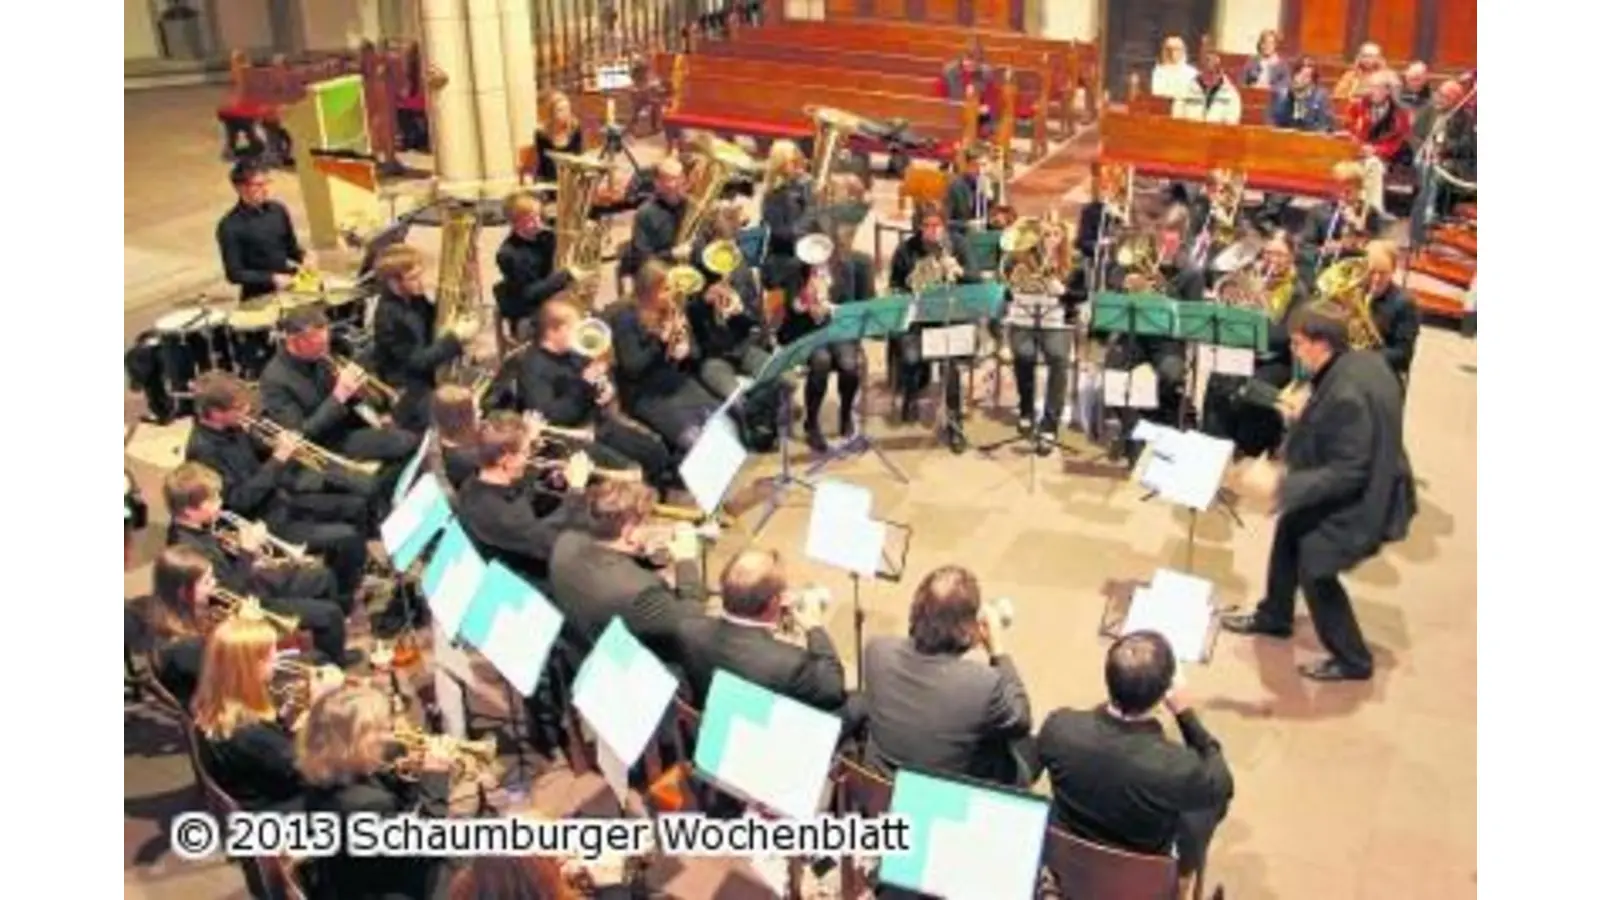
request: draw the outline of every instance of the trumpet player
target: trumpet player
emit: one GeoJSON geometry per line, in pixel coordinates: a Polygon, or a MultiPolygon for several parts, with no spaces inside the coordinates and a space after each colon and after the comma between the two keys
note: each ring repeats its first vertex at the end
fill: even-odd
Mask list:
{"type": "Polygon", "coordinates": [[[562,473],[566,495],[556,509],[540,515],[540,494],[547,494],[534,479],[531,464],[538,431],[525,417],[504,411],[489,415],[480,426],[476,443],[479,466],[477,474],[466,482],[457,494],[456,512],[469,535],[480,549],[532,580],[543,584],[548,575],[550,555],[558,533],[571,524],[593,469],[586,454],[578,453],[569,458],[562,473]]]}
{"type": "MultiPolygon", "coordinates": [[[[351,458],[389,464],[394,473],[415,453],[420,439],[415,433],[388,426],[376,419],[377,408],[367,402],[375,397],[374,384],[365,370],[353,364],[335,365],[330,354],[330,323],[322,307],[313,305],[292,311],[279,322],[283,337],[280,347],[262,373],[259,385],[263,414],[280,425],[297,432],[309,440],[351,458]],[[365,416],[358,412],[358,405],[364,406],[365,416]]],[[[378,478],[373,491],[381,496],[392,492],[383,488],[391,479],[378,478]]]]}
{"type": "MultiPolygon", "coordinates": [[[[277,633],[268,622],[248,617],[232,617],[221,622],[206,638],[200,680],[192,705],[194,724],[202,738],[201,757],[207,775],[247,811],[299,811],[306,789],[296,764],[294,739],[272,696],[270,682],[277,657],[277,633]]],[[[317,681],[311,690],[326,690],[327,682],[317,681]]]]}
{"type": "MultiPolygon", "coordinates": [[[[919,204],[914,222],[915,231],[898,246],[891,260],[890,286],[893,291],[912,293],[912,275],[926,261],[942,268],[944,281],[975,284],[980,278],[965,238],[947,231],[948,216],[936,203],[919,204]]],[[[900,383],[904,391],[900,411],[902,421],[909,422],[915,418],[915,404],[931,381],[931,367],[922,361],[921,327],[914,327],[898,340],[901,372],[900,383]]],[[[954,453],[965,452],[967,443],[962,426],[962,402],[959,372],[955,360],[946,360],[945,401],[948,417],[942,437],[954,453]]]]}
{"type": "Polygon", "coordinates": [[[187,710],[199,681],[203,653],[205,627],[203,617],[217,582],[213,567],[204,554],[193,547],[175,544],[167,547],[158,555],[152,569],[152,595],[144,615],[154,642],[149,656],[152,672],[157,681],[187,710]]]}
{"type": "Polygon", "coordinates": [[[333,575],[341,603],[349,604],[359,586],[368,557],[365,539],[372,511],[368,496],[334,490],[352,481],[339,481],[298,465],[291,467],[290,461],[299,458],[302,438],[294,432],[279,430],[265,459],[258,454],[253,437],[247,431],[251,398],[244,383],[231,374],[214,372],[203,376],[195,383],[195,425],[187,445],[186,459],[206,465],[220,480],[220,507],[246,518],[265,523],[272,533],[292,542],[302,544],[325,559],[333,575]]]}
{"type": "Polygon", "coordinates": [[[189,461],[169,474],[163,486],[171,520],[167,536],[167,545],[187,547],[201,554],[209,563],[217,584],[238,594],[258,596],[263,608],[275,613],[296,617],[310,634],[314,649],[328,661],[348,666],[360,662],[361,654],[345,649],[345,618],[352,604],[323,573],[272,564],[267,554],[268,534],[259,524],[241,527],[226,546],[217,530],[222,507],[221,480],[214,471],[189,461]]]}
{"type": "MultiPolygon", "coordinates": [[[[779,331],[779,343],[788,344],[826,325],[835,306],[871,299],[875,293],[872,259],[868,255],[851,250],[855,233],[854,226],[837,226],[833,240],[821,235],[809,236],[801,243],[802,268],[796,281],[785,289],[791,307],[779,331]]],[[[839,435],[846,440],[855,433],[854,409],[861,382],[863,353],[860,341],[841,341],[817,347],[808,359],[804,390],[805,433],[808,446],[817,453],[827,452],[828,446],[820,425],[821,407],[827,393],[829,374],[835,374],[839,399],[839,435]]]]}
{"type": "MultiPolygon", "coordinates": [[[[296,765],[305,784],[304,807],[310,813],[334,813],[343,818],[359,812],[383,815],[415,814],[431,818],[447,818],[453,759],[443,742],[428,741],[421,752],[420,776],[412,782],[395,775],[392,762],[400,748],[396,740],[390,699],[377,689],[347,684],[314,699],[296,738],[296,765]]],[[[342,852],[306,863],[312,868],[313,900],[372,898],[419,900],[436,896],[447,870],[445,858],[424,856],[392,857],[357,857],[342,852]]]]}
{"type": "Polygon", "coordinates": [[[666,268],[654,259],[640,269],[635,279],[635,302],[622,310],[614,321],[613,338],[616,363],[614,374],[624,410],[657,433],[672,449],[686,452],[696,440],[701,427],[718,406],[717,398],[695,378],[699,365],[693,334],[684,311],[684,300],[668,291],[666,268]]]}
{"type": "Polygon", "coordinates": [[[686,616],[679,624],[682,665],[694,708],[704,709],[715,671],[724,670],[818,710],[841,711],[846,701],[844,670],[835,645],[823,625],[824,605],[808,593],[789,587],[782,557],[774,550],[750,547],[736,554],[725,566],[720,577],[721,616],[686,616]],[[804,647],[779,638],[778,632],[788,626],[803,635],[804,647]]]}
{"type": "Polygon", "coordinates": [[[435,391],[430,404],[433,438],[424,461],[432,473],[442,476],[452,491],[458,491],[476,473],[478,466],[476,447],[477,433],[480,424],[477,400],[469,387],[453,384],[444,384],[435,391]]]}
{"type": "Polygon", "coordinates": [[[543,214],[543,204],[539,196],[526,190],[511,195],[505,202],[505,212],[511,229],[495,255],[502,280],[493,288],[497,305],[503,319],[512,325],[513,334],[519,334],[522,322],[536,322],[539,310],[547,300],[571,288],[582,280],[596,277],[597,273],[571,269],[555,270],[556,234],[546,224],[543,214]]]}
{"type": "Polygon", "coordinates": [[[425,293],[423,259],[417,248],[402,244],[387,248],[379,258],[374,270],[383,288],[374,311],[373,376],[402,392],[394,411],[395,425],[420,434],[427,428],[427,404],[437,380],[438,368],[462,356],[481,326],[478,317],[464,317],[442,333],[436,333],[437,310],[433,299],[425,293]]]}

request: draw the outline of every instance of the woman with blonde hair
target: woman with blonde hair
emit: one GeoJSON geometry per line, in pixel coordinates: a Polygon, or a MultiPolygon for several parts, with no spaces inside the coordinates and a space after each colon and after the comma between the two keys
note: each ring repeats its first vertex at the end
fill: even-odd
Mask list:
{"type": "MultiPolygon", "coordinates": [[[[420,779],[412,783],[394,776],[389,764],[395,750],[390,700],[372,687],[346,685],[314,699],[298,736],[297,753],[299,770],[306,784],[306,811],[332,812],[345,817],[358,812],[392,816],[415,811],[423,816],[439,818],[448,816],[451,758],[438,747],[430,745],[422,758],[420,779]]],[[[308,895],[317,900],[421,900],[436,896],[444,873],[443,859],[419,857],[352,857],[342,853],[315,861],[308,895]]]]}
{"type": "Polygon", "coordinates": [[[246,810],[299,809],[304,787],[296,767],[293,739],[278,719],[278,711],[268,687],[276,659],[277,631],[261,618],[234,615],[217,625],[206,640],[198,688],[192,703],[194,726],[203,739],[201,757],[208,775],[246,810]]]}
{"type": "Polygon", "coordinates": [[[1003,276],[1013,291],[1006,315],[1019,398],[1018,433],[1032,440],[1035,454],[1047,456],[1054,444],[1066,398],[1069,330],[1074,314],[1069,302],[1068,284],[1073,268],[1073,230],[1053,209],[1038,222],[1039,238],[1033,247],[1008,257],[1002,264],[1003,276]],[[1043,410],[1035,409],[1036,367],[1042,356],[1047,372],[1043,410]]]}
{"type": "Polygon", "coordinates": [[[1291,74],[1288,63],[1280,54],[1280,35],[1275,29],[1266,29],[1258,37],[1255,54],[1248,60],[1241,73],[1241,85],[1251,87],[1268,88],[1276,94],[1288,89],[1291,74]]]}
{"type": "Polygon", "coordinates": [[[554,183],[557,179],[556,165],[550,154],[554,152],[578,155],[583,152],[583,139],[580,122],[574,111],[569,97],[563,92],[556,91],[549,94],[544,125],[536,131],[534,138],[536,162],[535,181],[554,183]]]}
{"type": "Polygon", "coordinates": [[[818,207],[813,183],[805,177],[809,162],[793,141],[780,140],[773,143],[767,162],[766,187],[761,206],[761,220],[769,231],[767,255],[762,265],[762,282],[767,289],[798,288],[793,282],[803,268],[795,255],[797,242],[817,229],[818,207]]]}
{"type": "Polygon", "coordinates": [[[1195,80],[1198,72],[1188,61],[1186,47],[1182,37],[1174,35],[1167,37],[1162,43],[1159,58],[1152,70],[1150,80],[1150,94],[1175,100],[1184,95],[1195,80]]]}
{"type": "Polygon", "coordinates": [[[176,544],[166,547],[156,560],[153,569],[153,591],[145,610],[145,618],[153,639],[149,666],[157,680],[186,710],[191,703],[199,678],[203,653],[205,625],[202,615],[217,584],[212,565],[202,552],[192,547],[176,544]]]}

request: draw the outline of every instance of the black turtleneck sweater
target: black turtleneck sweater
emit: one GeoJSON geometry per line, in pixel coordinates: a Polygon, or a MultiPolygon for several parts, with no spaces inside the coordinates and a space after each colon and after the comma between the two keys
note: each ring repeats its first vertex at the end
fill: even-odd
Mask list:
{"type": "Polygon", "coordinates": [[[659,197],[653,197],[641,206],[636,214],[631,242],[623,249],[619,259],[619,275],[635,275],[647,260],[654,258],[670,264],[673,250],[677,244],[677,233],[687,205],[682,198],[671,204],[659,197]]]}
{"type": "Polygon", "coordinates": [[[436,369],[462,353],[462,343],[452,334],[435,336],[436,308],[425,296],[403,297],[385,289],[378,301],[374,315],[374,374],[385,383],[403,390],[419,389],[423,392],[431,391],[436,382],[436,369]]]}

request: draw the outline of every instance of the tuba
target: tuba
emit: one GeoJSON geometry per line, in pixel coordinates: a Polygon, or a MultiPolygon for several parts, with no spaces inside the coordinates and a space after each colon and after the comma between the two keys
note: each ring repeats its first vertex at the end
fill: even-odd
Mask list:
{"type": "Polygon", "coordinates": [[[695,170],[695,175],[687,191],[687,208],[679,225],[675,243],[683,244],[693,240],[707,220],[734,173],[755,174],[760,173],[760,164],[736,144],[708,135],[703,135],[693,144],[693,148],[701,157],[701,164],[695,170]]]}
{"type": "Polygon", "coordinates": [[[833,165],[843,142],[861,130],[865,120],[854,114],[830,107],[806,106],[803,112],[813,120],[815,130],[811,165],[814,181],[814,201],[818,208],[826,207],[829,202],[830,184],[833,165]]]}
{"type": "MultiPolygon", "coordinates": [[[[482,315],[479,303],[476,247],[481,225],[475,210],[467,205],[448,211],[441,236],[440,264],[436,293],[435,334],[456,328],[463,322],[476,319],[482,315]]],[[[444,374],[449,381],[460,360],[446,365],[444,374]]]]}
{"type": "Polygon", "coordinates": [[[1001,269],[1005,274],[1005,282],[1015,293],[1030,294],[1047,294],[1046,284],[1049,275],[1032,253],[1042,242],[1043,229],[1040,220],[1030,217],[1021,219],[1003,231],[1000,238],[1000,249],[1004,255],[1001,269]]]}
{"type": "Polygon", "coordinates": [[[1317,300],[1340,307],[1346,312],[1349,322],[1348,344],[1352,349],[1363,350],[1383,346],[1382,338],[1371,316],[1368,289],[1368,267],[1365,259],[1353,258],[1336,262],[1317,275],[1315,290],[1317,300]]]}
{"type": "MultiPolygon", "coordinates": [[[[593,272],[599,268],[603,256],[606,231],[600,222],[591,221],[590,214],[597,190],[609,176],[609,166],[591,157],[560,153],[549,153],[557,169],[555,270],[572,270],[575,277],[593,272]]],[[[581,282],[581,286],[573,291],[573,300],[582,309],[592,309],[599,280],[591,278],[581,282]]]]}

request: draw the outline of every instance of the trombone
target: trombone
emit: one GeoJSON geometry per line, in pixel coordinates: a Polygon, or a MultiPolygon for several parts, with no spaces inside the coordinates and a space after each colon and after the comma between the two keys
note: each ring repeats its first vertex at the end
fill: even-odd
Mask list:
{"type": "MultiPolygon", "coordinates": [[[[295,563],[304,563],[307,559],[307,547],[303,544],[293,544],[267,532],[265,536],[265,544],[270,558],[276,558],[295,563]]],[[[247,528],[257,526],[259,523],[223,509],[219,514],[218,522],[233,530],[234,534],[225,537],[231,551],[242,551],[242,542],[238,536],[247,528]]]]}
{"type": "MultiPolygon", "coordinates": [[[[376,461],[356,461],[298,437],[298,444],[293,455],[294,460],[314,471],[325,472],[330,466],[340,468],[356,474],[372,477],[378,473],[381,464],[376,461]]],[[[264,443],[272,444],[288,433],[288,429],[271,420],[255,416],[244,416],[242,422],[247,431],[264,443]]]]}
{"type": "Polygon", "coordinates": [[[300,629],[300,617],[274,613],[263,608],[256,597],[239,594],[221,587],[214,587],[211,593],[211,600],[224,619],[239,617],[264,621],[283,637],[292,635],[300,629]]]}

